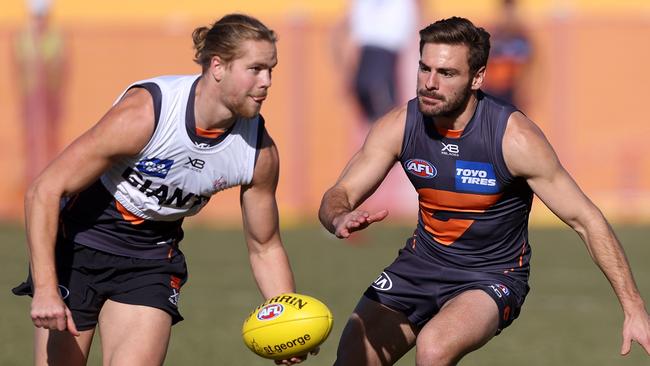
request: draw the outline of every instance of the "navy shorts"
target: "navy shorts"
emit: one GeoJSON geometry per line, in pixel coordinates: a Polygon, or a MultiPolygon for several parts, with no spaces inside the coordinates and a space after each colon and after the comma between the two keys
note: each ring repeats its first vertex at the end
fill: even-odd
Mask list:
{"type": "Polygon", "coordinates": [[[422,245],[418,245],[417,249],[413,247],[411,238],[409,238],[405,247],[400,249],[399,254],[395,261],[385,269],[364,293],[366,297],[405,314],[409,321],[419,328],[423,327],[431,318],[435,316],[446,302],[463,292],[468,290],[479,289],[484,291],[493,298],[499,309],[499,326],[497,334],[511,324],[518,316],[529,288],[527,282],[499,272],[479,272],[442,265],[432,260],[422,245]]]}
{"type": "MultiPolygon", "coordinates": [[[[126,304],[141,305],[158,308],[170,314],[173,324],[183,320],[177,307],[181,286],[187,281],[187,271],[184,255],[179,251],[169,259],[144,259],[119,256],[100,251],[75,243],[59,240],[56,249],[56,263],[59,288],[64,301],[72,313],[73,319],[78,330],[88,330],[96,326],[101,308],[107,299],[126,304]]],[[[15,295],[33,295],[31,273],[26,281],[12,290],[15,295]]]]}

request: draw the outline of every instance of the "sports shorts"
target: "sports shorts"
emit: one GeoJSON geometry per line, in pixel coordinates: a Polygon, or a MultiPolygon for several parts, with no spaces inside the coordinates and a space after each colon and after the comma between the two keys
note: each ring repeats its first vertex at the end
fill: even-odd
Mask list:
{"type": "MultiPolygon", "coordinates": [[[[179,251],[169,259],[144,259],[119,256],[100,251],[70,241],[58,240],[56,250],[56,266],[60,292],[65,303],[71,311],[73,319],[78,330],[89,330],[96,326],[101,309],[105,301],[109,299],[121,303],[147,306],[161,309],[171,316],[174,325],[183,319],[177,307],[180,294],[180,289],[187,279],[187,270],[184,255],[179,251]]],[[[33,286],[31,272],[26,281],[13,289],[13,293],[20,296],[25,295],[33,296],[33,286]]]]}
{"type": "Polygon", "coordinates": [[[386,268],[365,292],[364,296],[389,307],[404,314],[412,324],[421,329],[427,322],[437,314],[446,302],[463,292],[468,290],[479,289],[487,293],[497,303],[499,314],[499,324],[497,334],[511,324],[518,316],[529,289],[527,282],[499,272],[480,272],[443,265],[431,259],[423,245],[413,246],[413,240],[409,237],[405,247],[399,250],[398,256],[393,263],[386,268]]]}

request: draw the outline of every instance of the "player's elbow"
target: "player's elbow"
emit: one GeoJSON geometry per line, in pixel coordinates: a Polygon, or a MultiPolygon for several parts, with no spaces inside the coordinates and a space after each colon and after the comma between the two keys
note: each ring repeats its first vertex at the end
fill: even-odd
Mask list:
{"type": "Polygon", "coordinates": [[[260,266],[264,268],[268,266],[288,261],[286,251],[280,240],[276,241],[271,241],[266,243],[262,243],[251,246],[249,244],[249,251],[248,255],[251,266],[255,268],[260,266]]]}
{"type": "Polygon", "coordinates": [[[591,233],[599,232],[608,227],[607,221],[602,213],[595,205],[591,204],[588,208],[580,211],[580,214],[566,220],[566,223],[583,238],[589,237],[591,233]]]}
{"type": "Polygon", "coordinates": [[[27,189],[25,195],[25,207],[30,207],[37,203],[41,202],[45,202],[51,199],[59,200],[61,197],[61,192],[51,185],[46,182],[42,177],[38,177],[35,181],[30,184],[27,189]]]}

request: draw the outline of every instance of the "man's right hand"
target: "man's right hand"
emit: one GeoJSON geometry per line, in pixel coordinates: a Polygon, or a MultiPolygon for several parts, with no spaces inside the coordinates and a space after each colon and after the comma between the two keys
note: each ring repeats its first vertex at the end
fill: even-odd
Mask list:
{"type": "Polygon", "coordinates": [[[79,336],[79,333],[74,322],[70,311],[61,298],[58,288],[53,291],[35,291],[31,306],[31,311],[30,315],[35,326],[39,328],[62,331],[67,330],[74,336],[79,336]]]}
{"type": "Polygon", "coordinates": [[[371,215],[368,211],[356,210],[337,216],[332,222],[335,229],[334,234],[339,238],[348,238],[351,233],[364,229],[374,222],[381,221],[386,218],[388,214],[388,210],[382,210],[371,215]]]}

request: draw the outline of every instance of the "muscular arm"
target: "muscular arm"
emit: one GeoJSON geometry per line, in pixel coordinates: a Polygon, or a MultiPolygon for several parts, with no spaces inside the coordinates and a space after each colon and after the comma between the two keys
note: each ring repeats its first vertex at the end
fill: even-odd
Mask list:
{"type": "Polygon", "coordinates": [[[347,238],[352,232],[360,230],[374,222],[382,220],[387,216],[388,212],[384,210],[373,214],[355,209],[377,189],[387,174],[398,159],[401,149],[404,132],[406,113],[405,106],[390,112],[375,123],[361,149],[352,157],[336,183],[323,196],[319,212],[319,219],[326,229],[340,238],[347,238]]]}
{"type": "Polygon", "coordinates": [[[287,256],[280,237],[278,211],[275,195],[279,172],[279,160],[276,146],[268,135],[265,130],[262,145],[256,164],[252,182],[246,186],[242,186],[240,198],[241,204],[245,237],[248,247],[250,264],[254,277],[262,295],[267,299],[282,293],[295,291],[293,276],[287,256]]]}
{"type": "Polygon", "coordinates": [[[582,191],[560,163],[555,153],[543,134],[535,124],[519,113],[514,113],[509,120],[503,142],[503,152],[506,163],[512,175],[524,177],[531,188],[550,210],[577,232],[585,244],[592,258],[608,279],[622,307],[625,317],[621,354],[629,353],[631,340],[637,340],[650,354],[650,319],[636,285],[623,249],[610,226],[601,212],[582,191]]]}
{"type": "Polygon", "coordinates": [[[25,199],[25,212],[27,240],[30,257],[30,266],[34,287],[31,315],[35,326],[59,330],[72,329],[71,318],[68,313],[68,324],[66,324],[66,309],[60,298],[57,286],[54,251],[58,224],[60,198],[75,194],[95,181],[111,164],[118,157],[138,153],[146,143],[152,134],[154,116],[152,99],[146,91],[137,88],[129,91],[121,101],[116,105],[94,126],[78,138],[70,145],[40,174],[28,190],[25,199]]]}

